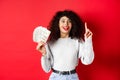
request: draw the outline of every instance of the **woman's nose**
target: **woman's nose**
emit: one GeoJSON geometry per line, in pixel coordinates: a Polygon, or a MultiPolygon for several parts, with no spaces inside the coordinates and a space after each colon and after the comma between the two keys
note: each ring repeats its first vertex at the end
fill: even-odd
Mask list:
{"type": "Polygon", "coordinates": [[[66,20],[65,25],[65,26],[69,26],[67,25],[69,24],[66,20]]]}

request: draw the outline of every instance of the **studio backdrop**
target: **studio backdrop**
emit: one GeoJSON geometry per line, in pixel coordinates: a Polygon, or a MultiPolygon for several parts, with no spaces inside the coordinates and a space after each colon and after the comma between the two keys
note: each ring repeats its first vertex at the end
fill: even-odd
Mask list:
{"type": "Polygon", "coordinates": [[[36,52],[36,46],[37,44],[33,42],[32,37],[34,28],[35,28],[40,25],[47,27],[49,23],[49,22],[55,13],[56,12],[60,10],[64,10],[67,9],[75,11],[82,19],[82,20],[87,22],[88,26],[88,27],[93,33],[93,45],[95,54],[95,58],[92,64],[90,65],[83,65],[80,61],[77,70],[77,71],[81,80],[120,80],[119,73],[120,75],[120,48],[119,50],[120,40],[120,1],[118,0],[0,0],[0,80],[48,80],[49,76],[51,72],[47,74],[42,70],[40,61],[41,55],[37,50],[36,52]]]}

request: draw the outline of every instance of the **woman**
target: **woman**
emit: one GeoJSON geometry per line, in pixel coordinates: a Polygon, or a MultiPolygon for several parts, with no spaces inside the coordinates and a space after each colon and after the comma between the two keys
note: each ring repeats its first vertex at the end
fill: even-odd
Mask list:
{"type": "Polygon", "coordinates": [[[65,10],[63,11],[58,11],[53,17],[48,27],[51,32],[49,39],[47,42],[48,43],[39,42],[36,48],[42,55],[41,60],[42,67],[45,72],[49,72],[51,70],[53,71],[51,75],[50,76],[49,80],[79,80],[78,76],[75,69],[78,64],[78,59],[80,59],[83,64],[87,65],[92,63],[94,58],[94,53],[92,43],[92,33],[87,27],[86,23],[84,24],[80,18],[75,12],[69,10],[65,10]]]}

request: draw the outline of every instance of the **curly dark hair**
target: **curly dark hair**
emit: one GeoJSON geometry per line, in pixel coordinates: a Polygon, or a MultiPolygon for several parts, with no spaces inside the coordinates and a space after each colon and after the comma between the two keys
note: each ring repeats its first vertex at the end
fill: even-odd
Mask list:
{"type": "Polygon", "coordinates": [[[60,35],[59,22],[60,18],[64,16],[68,17],[71,21],[72,25],[71,31],[70,32],[69,37],[74,38],[80,39],[78,40],[81,41],[81,40],[84,41],[84,36],[85,30],[84,23],[80,17],[74,12],[70,10],[65,10],[63,11],[58,11],[53,17],[50,23],[49,22],[48,28],[51,32],[50,36],[48,40],[49,41],[53,42],[57,40],[59,37],[60,39],[60,35]]]}

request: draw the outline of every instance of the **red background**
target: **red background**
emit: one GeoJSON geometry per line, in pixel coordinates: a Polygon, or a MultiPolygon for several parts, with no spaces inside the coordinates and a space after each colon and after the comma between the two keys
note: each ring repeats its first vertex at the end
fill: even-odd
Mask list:
{"type": "Polygon", "coordinates": [[[86,66],[80,63],[78,67],[77,66],[77,71],[80,77],[80,80],[120,80],[119,76],[120,72],[120,51],[119,47],[120,43],[119,44],[120,36],[119,38],[120,32],[119,34],[120,20],[120,1],[118,0],[0,0],[0,80],[47,80],[50,74],[50,73],[47,74],[42,70],[40,62],[40,57],[41,57],[40,53],[35,50],[36,46],[36,42],[35,44],[32,39],[32,35],[34,28],[38,26],[38,25],[47,26],[50,20],[55,13],[56,11],[60,10],[69,9],[73,10],[81,16],[83,20],[87,22],[88,23],[88,27],[93,33],[93,43],[95,54],[95,58],[94,62],[90,65],[86,66]]]}

